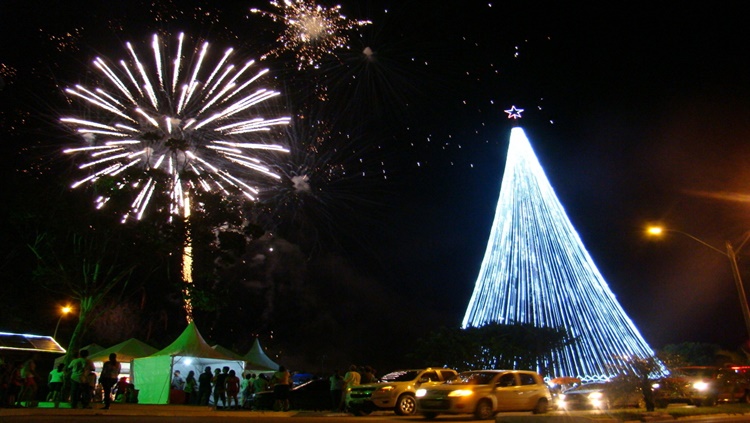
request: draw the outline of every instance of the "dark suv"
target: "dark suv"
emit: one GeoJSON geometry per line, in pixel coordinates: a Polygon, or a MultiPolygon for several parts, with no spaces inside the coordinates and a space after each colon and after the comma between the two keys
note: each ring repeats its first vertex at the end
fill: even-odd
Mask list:
{"type": "Polygon", "coordinates": [[[676,368],[669,377],[661,379],[655,387],[654,393],[657,406],[664,407],[673,402],[684,402],[699,406],[711,406],[719,402],[750,402],[750,380],[744,372],[731,367],[692,366],[676,368]]]}

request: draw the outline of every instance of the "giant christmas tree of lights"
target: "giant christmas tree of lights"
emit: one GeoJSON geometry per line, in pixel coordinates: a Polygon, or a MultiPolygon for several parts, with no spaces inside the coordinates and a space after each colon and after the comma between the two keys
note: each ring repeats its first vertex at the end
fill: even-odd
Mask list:
{"type": "MultiPolygon", "coordinates": [[[[565,329],[576,342],[552,354],[551,362],[546,365],[550,377],[573,376],[585,381],[605,380],[617,374],[617,370],[627,367],[634,357],[646,359],[654,356],[653,352],[622,308],[595,265],[557,198],[522,128],[514,127],[511,132],[506,164],[492,229],[475,287],[463,321],[463,327],[478,327],[491,322],[506,323],[526,323],[541,327],[556,327],[565,329]]],[[[514,108],[506,112],[512,116],[519,111],[514,108]]]]}

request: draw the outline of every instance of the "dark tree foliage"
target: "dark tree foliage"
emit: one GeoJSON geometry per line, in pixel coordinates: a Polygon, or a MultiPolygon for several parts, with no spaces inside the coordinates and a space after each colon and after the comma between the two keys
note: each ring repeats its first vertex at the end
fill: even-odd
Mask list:
{"type": "Polygon", "coordinates": [[[667,345],[661,350],[661,354],[667,355],[671,357],[671,361],[675,362],[679,362],[681,366],[695,365],[704,366],[723,365],[725,361],[720,356],[721,347],[717,344],[690,342],[683,342],[685,343],[667,345]]]}
{"type": "Polygon", "coordinates": [[[136,266],[133,262],[125,259],[120,254],[126,245],[113,231],[103,230],[90,230],[85,232],[71,232],[63,237],[57,238],[49,232],[38,235],[33,244],[29,245],[37,260],[37,265],[33,273],[33,280],[51,292],[72,298],[76,305],[78,317],[78,322],[70,340],[66,361],[68,361],[80,345],[79,340],[103,311],[102,305],[107,298],[120,299],[125,291],[128,282],[136,266]]]}
{"type": "Polygon", "coordinates": [[[572,342],[565,330],[556,328],[537,327],[530,324],[502,324],[494,322],[480,327],[471,327],[464,329],[441,328],[418,340],[416,347],[411,357],[420,360],[423,366],[446,366],[459,370],[482,369],[509,369],[513,368],[534,369],[549,369],[551,353],[564,347],[572,342]]]}

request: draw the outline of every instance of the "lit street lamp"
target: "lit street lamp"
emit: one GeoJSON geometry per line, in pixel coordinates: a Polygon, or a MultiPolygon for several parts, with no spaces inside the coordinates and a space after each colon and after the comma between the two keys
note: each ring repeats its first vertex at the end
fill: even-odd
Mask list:
{"type": "Polygon", "coordinates": [[[57,334],[62,318],[72,311],[72,307],[70,306],[65,306],[61,308],[61,315],[57,322],[55,330],[52,338],[56,340],[57,334]]]}
{"type": "Polygon", "coordinates": [[[729,259],[735,284],[739,295],[744,319],[749,340],[750,338],[750,309],[744,287],[739,270],[737,262],[737,255],[750,238],[750,231],[746,234],[744,239],[735,250],[730,241],[726,241],[725,246],[726,250],[722,250],[713,246],[702,240],[688,233],[681,231],[672,229],[668,229],[658,226],[652,226],[647,228],[647,234],[651,236],[661,236],[665,232],[670,232],[679,233],[725,256],[729,259]]]}

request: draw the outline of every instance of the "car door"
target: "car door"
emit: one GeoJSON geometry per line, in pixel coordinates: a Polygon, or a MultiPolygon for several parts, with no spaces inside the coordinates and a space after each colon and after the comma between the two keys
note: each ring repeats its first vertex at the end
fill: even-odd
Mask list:
{"type": "Polygon", "coordinates": [[[417,386],[423,388],[434,386],[443,383],[438,374],[437,371],[431,370],[433,371],[426,371],[422,374],[417,382],[417,386]]]}
{"type": "Polygon", "coordinates": [[[505,372],[507,373],[502,373],[496,378],[492,392],[496,400],[497,407],[497,411],[501,411],[514,410],[518,409],[519,403],[519,386],[517,376],[514,372],[505,372]]]}
{"type": "Polygon", "coordinates": [[[534,410],[538,400],[544,393],[545,386],[541,384],[533,374],[527,373],[519,373],[518,377],[520,384],[518,391],[518,401],[517,405],[519,410],[534,410]]]}

